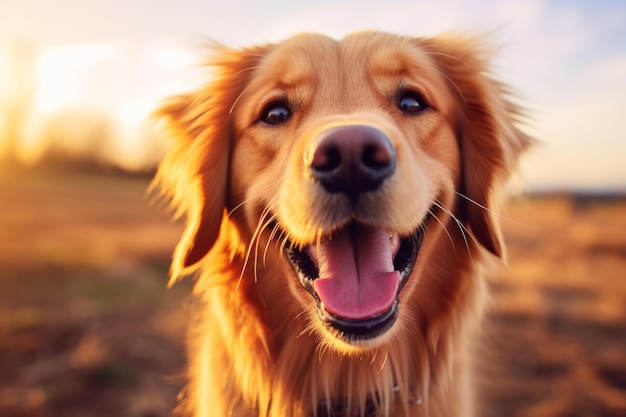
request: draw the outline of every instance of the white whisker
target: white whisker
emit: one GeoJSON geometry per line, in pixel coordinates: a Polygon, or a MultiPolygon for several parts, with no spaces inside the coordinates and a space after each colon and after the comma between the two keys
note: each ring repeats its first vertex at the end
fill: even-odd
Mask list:
{"type": "Polygon", "coordinates": [[[443,56],[452,60],[454,60],[463,65],[468,66],[466,62],[459,58],[449,54],[441,52],[431,51],[427,51],[426,53],[430,55],[436,55],[443,56]]]}
{"type": "Polygon", "coordinates": [[[461,98],[463,102],[463,104],[467,106],[467,102],[464,95],[462,91],[457,85],[451,77],[449,76],[444,72],[437,69],[435,69],[438,73],[448,80],[458,93],[461,98]]]}
{"type": "Polygon", "coordinates": [[[234,213],[238,210],[240,209],[251,201],[252,201],[251,197],[250,199],[245,200],[240,203],[231,210],[227,212],[226,217],[226,219],[229,219],[232,215],[234,213]]]}
{"type": "MultiPolygon", "coordinates": [[[[263,265],[266,266],[267,252],[268,254],[269,247],[271,243],[275,238],[277,233],[282,233],[282,232],[278,226],[279,225],[275,225],[272,230],[270,234],[266,243],[263,255],[263,265]]],[[[270,218],[270,223],[276,220],[276,216],[272,216],[271,220],[270,218]]]]}
{"type": "Polygon", "coordinates": [[[229,110],[229,114],[232,114],[234,110],[234,109],[241,99],[242,97],[247,91],[251,86],[252,85],[247,85],[249,86],[245,87],[235,100],[229,110]]]}
{"type": "MultiPolygon", "coordinates": [[[[254,231],[247,249],[246,254],[240,275],[236,287],[236,291],[238,291],[240,287],[246,269],[248,265],[253,247],[256,246],[258,249],[258,244],[257,242],[264,227],[265,219],[269,213],[269,208],[266,207],[262,212],[256,227],[254,231]]],[[[255,266],[255,283],[256,281],[256,264],[255,266]]]]}
{"type": "MultiPolygon", "coordinates": [[[[455,242],[454,241],[446,226],[436,215],[432,210],[429,210],[430,215],[435,218],[435,219],[442,227],[447,236],[451,243],[454,251],[456,252],[455,242]]],[[[440,208],[441,206],[439,202],[435,202],[436,206],[440,208]]]]}
{"type": "Polygon", "coordinates": [[[481,204],[467,196],[459,192],[454,192],[460,197],[461,197],[469,202],[486,211],[492,213],[496,215],[500,218],[511,222],[515,224],[529,228],[531,228],[531,226],[525,223],[517,221],[509,217],[505,216],[500,213],[485,206],[481,204]]]}
{"type": "Polygon", "coordinates": [[[310,335],[314,333],[314,327],[312,323],[308,323],[301,332],[300,331],[297,337],[299,338],[308,333],[310,335]]]}
{"type": "Polygon", "coordinates": [[[460,231],[464,241],[468,253],[471,259],[473,259],[471,251],[467,237],[469,236],[475,243],[477,243],[473,235],[465,226],[451,211],[441,204],[437,202],[434,202],[434,205],[449,215],[454,221],[457,225],[460,231]]]}
{"type": "MultiPolygon", "coordinates": [[[[255,245],[254,258],[254,279],[255,283],[258,282],[258,264],[259,246],[261,238],[261,235],[266,228],[271,224],[274,219],[274,215],[268,219],[263,221],[263,225],[261,227],[256,239],[255,245]]],[[[264,212],[265,217],[271,212],[267,208],[264,212]]],[[[263,259],[265,260],[266,251],[264,251],[263,259]]],[[[267,244],[266,247],[267,249],[267,244]]]]}
{"type": "Polygon", "coordinates": [[[279,248],[281,252],[285,250],[289,241],[289,239],[287,235],[285,234],[284,238],[281,240],[279,248]]]}

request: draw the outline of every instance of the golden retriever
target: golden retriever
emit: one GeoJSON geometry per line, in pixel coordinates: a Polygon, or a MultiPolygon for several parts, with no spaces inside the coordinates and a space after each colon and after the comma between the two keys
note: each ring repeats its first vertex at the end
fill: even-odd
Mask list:
{"type": "Polygon", "coordinates": [[[198,91],[171,99],[159,111],[175,140],[159,168],[154,181],[188,223],[172,259],[172,281],[194,272],[197,277],[195,290],[199,303],[189,335],[189,382],[180,411],[199,417],[473,416],[471,350],[486,300],[486,285],[480,269],[492,255],[503,257],[504,249],[498,224],[498,195],[531,140],[517,128],[520,111],[508,98],[507,88],[491,77],[488,68],[489,51],[481,40],[456,36],[416,38],[364,31],[337,41],[321,35],[303,34],[277,44],[234,50],[216,45],[209,83],[198,91]]]}

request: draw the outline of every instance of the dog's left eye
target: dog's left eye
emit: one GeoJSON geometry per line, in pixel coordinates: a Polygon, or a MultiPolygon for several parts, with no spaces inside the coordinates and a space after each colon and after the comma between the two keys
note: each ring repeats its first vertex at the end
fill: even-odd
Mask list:
{"type": "Polygon", "coordinates": [[[418,113],[424,110],[428,107],[425,100],[419,95],[413,92],[404,92],[400,97],[397,104],[398,108],[403,112],[409,114],[413,114],[418,113]]]}
{"type": "Polygon", "coordinates": [[[260,120],[269,125],[278,125],[288,121],[292,114],[291,111],[286,103],[280,101],[272,103],[265,107],[261,115],[260,120]]]}

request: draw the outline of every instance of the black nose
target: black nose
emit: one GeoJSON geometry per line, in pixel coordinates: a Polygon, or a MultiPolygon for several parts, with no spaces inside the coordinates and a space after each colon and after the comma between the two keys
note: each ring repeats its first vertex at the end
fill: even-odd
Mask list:
{"type": "Polygon", "coordinates": [[[326,190],[333,193],[343,193],[355,202],[359,195],[364,192],[376,190],[384,180],[394,172],[396,165],[395,151],[389,139],[379,130],[365,126],[345,126],[330,129],[324,132],[314,151],[309,166],[311,174],[315,180],[319,181],[326,190]]]}

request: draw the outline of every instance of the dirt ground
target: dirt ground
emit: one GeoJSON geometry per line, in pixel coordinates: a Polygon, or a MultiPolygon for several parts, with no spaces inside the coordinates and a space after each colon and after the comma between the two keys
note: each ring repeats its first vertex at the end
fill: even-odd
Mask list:
{"type": "MultiPolygon", "coordinates": [[[[166,284],[169,258],[182,227],[166,215],[148,204],[145,178],[9,169],[0,167],[0,416],[5,417],[154,417],[169,416],[183,383],[185,307],[191,283],[184,282],[167,291],[166,284]]],[[[494,298],[479,356],[484,409],[480,416],[493,417],[507,416],[608,417],[626,416],[626,198],[554,195],[517,199],[507,208],[503,224],[509,247],[509,267],[499,269],[491,279],[494,298]]]]}

